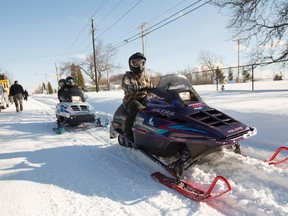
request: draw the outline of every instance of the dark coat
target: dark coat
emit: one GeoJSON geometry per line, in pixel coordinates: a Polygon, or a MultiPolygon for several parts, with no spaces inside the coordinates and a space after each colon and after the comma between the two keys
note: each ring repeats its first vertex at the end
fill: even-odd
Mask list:
{"type": "Polygon", "coordinates": [[[23,87],[19,84],[13,84],[10,88],[10,96],[15,96],[16,94],[20,94],[20,93],[24,95],[24,91],[23,87]]]}

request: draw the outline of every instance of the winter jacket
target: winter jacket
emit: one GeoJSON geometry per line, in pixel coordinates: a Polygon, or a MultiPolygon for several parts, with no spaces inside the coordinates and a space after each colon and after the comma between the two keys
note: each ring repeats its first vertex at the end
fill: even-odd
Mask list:
{"type": "Polygon", "coordinates": [[[71,102],[71,96],[80,96],[83,103],[84,101],[85,103],[86,99],[83,93],[83,92],[78,86],[74,85],[75,86],[65,86],[59,89],[58,92],[58,98],[60,102],[71,102]]]}
{"type": "Polygon", "coordinates": [[[123,75],[122,80],[122,88],[124,91],[124,93],[123,104],[125,108],[133,101],[137,100],[137,101],[141,100],[140,101],[147,95],[147,91],[133,91],[130,87],[132,86],[130,85],[135,85],[139,87],[140,89],[146,87],[148,87],[150,82],[149,78],[142,73],[136,73],[129,71],[128,71],[123,75]]]}
{"type": "Polygon", "coordinates": [[[20,94],[24,95],[24,91],[23,87],[19,84],[13,84],[10,88],[10,96],[15,96],[16,94],[20,94]]]}

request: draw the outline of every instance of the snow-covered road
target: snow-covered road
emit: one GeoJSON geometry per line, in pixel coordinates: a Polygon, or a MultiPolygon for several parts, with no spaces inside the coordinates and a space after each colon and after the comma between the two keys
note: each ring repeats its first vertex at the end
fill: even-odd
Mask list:
{"type": "MultiPolygon", "coordinates": [[[[184,178],[195,183],[201,183],[203,187],[207,187],[216,175],[223,175],[228,179],[233,189],[230,193],[207,203],[196,203],[169,189],[153,180],[149,175],[154,171],[164,171],[138,151],[123,147],[117,144],[117,139],[109,140],[109,128],[89,128],[68,129],[66,133],[59,135],[54,133],[52,129],[55,125],[55,113],[54,109],[57,102],[56,96],[36,95],[24,103],[24,111],[16,114],[14,106],[0,112],[0,216],[68,215],[159,215],[259,215],[288,215],[288,164],[277,167],[271,166],[261,161],[271,156],[276,147],[281,145],[288,146],[287,126],[288,116],[288,91],[261,91],[257,92],[228,90],[230,86],[226,86],[227,91],[220,93],[203,87],[199,88],[200,94],[208,104],[226,112],[251,126],[256,126],[258,130],[258,135],[244,142],[242,146],[243,153],[254,157],[245,157],[228,152],[211,155],[211,160],[206,163],[194,166],[185,171],[184,178]]],[[[111,120],[113,114],[120,103],[123,95],[121,91],[89,93],[89,102],[95,109],[97,115],[103,119],[107,118],[111,120]]]]}

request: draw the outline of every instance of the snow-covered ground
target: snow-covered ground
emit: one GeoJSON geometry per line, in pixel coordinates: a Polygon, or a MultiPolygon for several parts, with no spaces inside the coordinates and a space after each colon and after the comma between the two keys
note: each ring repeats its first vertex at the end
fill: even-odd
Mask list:
{"type": "MultiPolygon", "coordinates": [[[[15,108],[11,106],[0,113],[0,216],[36,216],[107,215],[111,216],[132,215],[173,215],[177,216],[194,215],[229,215],[233,216],[252,215],[288,215],[288,162],[279,167],[271,166],[261,160],[268,159],[279,146],[288,146],[288,81],[277,82],[255,82],[255,91],[251,92],[251,83],[241,84],[225,84],[226,91],[215,92],[216,86],[195,86],[195,88],[207,104],[222,111],[251,126],[255,126],[258,131],[257,135],[241,143],[243,153],[249,157],[244,157],[227,152],[216,155],[207,163],[194,166],[185,171],[184,178],[195,183],[201,183],[204,188],[208,186],[216,175],[222,175],[226,177],[232,186],[232,191],[223,196],[206,203],[198,203],[190,200],[153,180],[150,176],[152,172],[163,171],[160,167],[148,159],[138,151],[123,147],[117,144],[117,140],[109,140],[109,128],[84,128],[72,129],[61,135],[56,134],[51,130],[55,125],[55,106],[57,102],[56,95],[35,95],[29,98],[28,102],[24,102],[24,112],[15,113],[15,108]]],[[[95,109],[97,116],[111,120],[114,112],[122,101],[123,91],[97,92],[88,93],[88,101],[95,109]]],[[[280,157],[287,157],[287,152],[280,157]]]]}

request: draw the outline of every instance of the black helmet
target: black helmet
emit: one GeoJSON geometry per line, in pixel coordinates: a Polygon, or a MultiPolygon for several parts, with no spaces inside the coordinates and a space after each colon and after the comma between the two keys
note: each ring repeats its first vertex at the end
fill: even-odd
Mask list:
{"type": "Polygon", "coordinates": [[[130,57],[128,62],[130,70],[133,72],[141,73],[142,72],[145,70],[145,66],[146,58],[142,53],[138,52],[136,53],[131,56],[130,57]]]}
{"type": "Polygon", "coordinates": [[[65,79],[60,79],[58,82],[58,84],[60,88],[64,86],[65,86],[66,82],[65,79]]]}
{"type": "Polygon", "coordinates": [[[72,76],[68,76],[66,79],[66,84],[70,86],[73,86],[74,84],[74,78],[72,76]]]}

